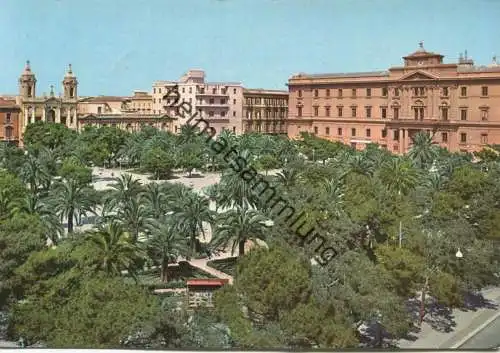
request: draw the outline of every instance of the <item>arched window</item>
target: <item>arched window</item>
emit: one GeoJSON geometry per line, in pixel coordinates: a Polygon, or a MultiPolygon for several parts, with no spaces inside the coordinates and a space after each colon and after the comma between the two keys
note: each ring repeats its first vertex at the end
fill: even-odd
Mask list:
{"type": "Polygon", "coordinates": [[[449,106],[447,102],[443,101],[440,106],[441,114],[441,119],[444,120],[448,120],[448,116],[449,106]]]}
{"type": "Polygon", "coordinates": [[[8,140],[12,139],[13,135],[13,128],[14,127],[9,126],[5,127],[5,138],[8,140]]]}
{"type": "Polygon", "coordinates": [[[424,118],[425,109],[424,104],[421,100],[416,100],[418,101],[415,101],[413,106],[414,114],[414,119],[417,120],[423,120],[424,118]]]}

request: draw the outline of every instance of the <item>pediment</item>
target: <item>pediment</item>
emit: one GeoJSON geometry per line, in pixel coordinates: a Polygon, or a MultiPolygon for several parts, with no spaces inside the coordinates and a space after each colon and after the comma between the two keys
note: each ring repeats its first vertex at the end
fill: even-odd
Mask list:
{"type": "Polygon", "coordinates": [[[424,71],[418,70],[420,71],[416,71],[408,73],[404,75],[399,79],[402,80],[407,81],[422,80],[431,80],[438,79],[438,77],[430,73],[424,71]]]}

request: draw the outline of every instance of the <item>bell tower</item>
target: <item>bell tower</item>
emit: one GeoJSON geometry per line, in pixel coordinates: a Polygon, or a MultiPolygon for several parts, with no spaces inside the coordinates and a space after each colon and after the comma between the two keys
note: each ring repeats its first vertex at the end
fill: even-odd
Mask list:
{"type": "Polygon", "coordinates": [[[36,81],[35,74],[31,70],[29,59],[26,63],[25,68],[19,79],[19,92],[20,96],[24,99],[29,99],[36,97],[35,87],[36,89],[36,81]]]}
{"type": "Polygon", "coordinates": [[[75,75],[73,74],[72,69],[72,65],[70,64],[69,63],[68,70],[65,75],[62,83],[63,83],[64,92],[63,97],[66,99],[76,99],[77,97],[77,87],[78,83],[75,75]]]}

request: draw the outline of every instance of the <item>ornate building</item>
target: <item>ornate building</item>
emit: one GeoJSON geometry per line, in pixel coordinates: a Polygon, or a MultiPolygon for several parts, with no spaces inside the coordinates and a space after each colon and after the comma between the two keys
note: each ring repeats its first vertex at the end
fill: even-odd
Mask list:
{"type": "Polygon", "coordinates": [[[243,94],[243,126],[244,132],[256,132],[268,134],[287,134],[286,121],[288,113],[288,91],[256,89],[244,89],[243,94]]]}
{"type": "Polygon", "coordinates": [[[417,51],[404,57],[404,66],[391,68],[382,72],[319,74],[299,74],[289,78],[289,105],[288,136],[294,138],[302,131],[313,133],[321,137],[349,144],[360,150],[370,143],[376,143],[396,153],[407,152],[412,143],[411,137],[420,130],[433,134],[434,142],[453,151],[478,151],[488,144],[500,144],[500,67],[494,58],[492,64],[485,66],[475,66],[471,59],[461,55],[458,63],[443,63],[443,55],[426,51],[421,42],[417,51]]]}
{"type": "Polygon", "coordinates": [[[25,68],[19,79],[19,95],[17,98],[17,104],[21,110],[21,116],[19,129],[22,136],[28,124],[40,120],[50,122],[62,123],[71,128],[77,129],[77,112],[78,96],[77,92],[78,82],[73,72],[70,64],[62,82],[63,88],[63,94],[58,96],[54,95],[54,86],[51,86],[50,95],[36,96],[36,78],[30,67],[30,62],[27,61],[25,68]]]}

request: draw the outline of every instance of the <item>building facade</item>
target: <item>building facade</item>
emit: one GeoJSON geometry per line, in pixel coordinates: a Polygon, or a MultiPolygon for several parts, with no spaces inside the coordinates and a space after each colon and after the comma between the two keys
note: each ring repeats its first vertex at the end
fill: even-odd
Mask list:
{"type": "Polygon", "coordinates": [[[218,133],[225,129],[238,134],[242,134],[243,88],[240,83],[222,82],[205,82],[205,72],[202,70],[190,70],[177,81],[160,81],[154,82],[152,94],[153,102],[153,114],[166,114],[176,119],[174,122],[174,133],[180,131],[180,128],[185,122],[177,117],[176,108],[168,106],[173,102],[175,96],[165,101],[164,98],[169,89],[177,86],[181,101],[188,102],[192,106],[192,111],[198,113],[198,117],[206,120],[218,133]]]}
{"type": "Polygon", "coordinates": [[[0,142],[12,143],[18,146],[20,139],[20,114],[21,110],[14,99],[4,99],[0,98],[0,142]]]}
{"type": "Polygon", "coordinates": [[[426,51],[421,42],[417,51],[404,57],[404,66],[394,67],[382,72],[326,74],[298,74],[289,78],[289,101],[288,136],[295,139],[301,132],[308,132],[327,139],[342,142],[360,150],[370,143],[376,143],[396,153],[406,153],[411,146],[413,135],[419,131],[425,131],[433,135],[434,142],[452,151],[472,152],[482,149],[485,145],[500,143],[500,68],[495,57],[489,66],[475,66],[473,60],[461,55],[458,63],[443,63],[443,55],[426,51]]]}
{"type": "Polygon", "coordinates": [[[286,120],[288,115],[288,92],[286,91],[257,89],[243,89],[243,131],[247,133],[254,132],[269,134],[287,134],[286,120]]]}
{"type": "Polygon", "coordinates": [[[19,79],[19,93],[16,103],[19,107],[21,112],[19,129],[22,145],[22,136],[28,124],[39,120],[43,121],[59,123],[63,124],[73,129],[77,129],[78,82],[76,76],[74,75],[70,64],[62,82],[63,93],[56,96],[54,92],[54,86],[51,86],[49,95],[36,96],[36,77],[34,73],[31,69],[29,61],[27,61],[25,68],[19,79]]]}

